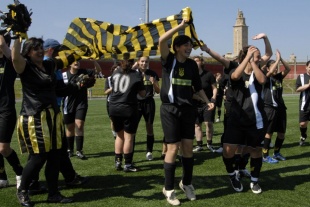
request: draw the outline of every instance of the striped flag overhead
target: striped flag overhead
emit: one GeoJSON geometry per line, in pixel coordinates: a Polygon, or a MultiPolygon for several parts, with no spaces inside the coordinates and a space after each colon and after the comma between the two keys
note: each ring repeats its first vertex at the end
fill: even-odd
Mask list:
{"type": "MultiPolygon", "coordinates": [[[[183,19],[188,19],[190,25],[184,29],[175,34],[173,38],[178,35],[185,34],[192,38],[195,49],[199,47],[201,43],[198,39],[193,22],[192,12],[190,8],[186,6],[179,14],[173,15],[163,18],[157,19],[147,23],[140,24],[134,27],[119,25],[87,18],[76,18],[71,22],[64,40],[63,45],[77,54],[83,58],[102,59],[112,59],[110,58],[122,59],[126,58],[133,59],[142,56],[156,56],[160,55],[158,45],[159,37],[167,31],[181,23],[183,19]]],[[[170,47],[172,42],[171,40],[168,43],[170,47]]]]}

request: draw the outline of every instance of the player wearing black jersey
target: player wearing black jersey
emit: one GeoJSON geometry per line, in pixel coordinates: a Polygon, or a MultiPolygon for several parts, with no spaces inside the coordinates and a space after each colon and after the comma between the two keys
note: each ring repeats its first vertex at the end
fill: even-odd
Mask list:
{"type": "Polygon", "coordinates": [[[172,45],[174,53],[170,52],[168,42],[176,32],[188,26],[185,19],[182,23],[163,34],[159,39],[159,45],[163,69],[162,70],[162,83],[160,95],[162,103],[160,110],[161,121],[165,139],[167,146],[167,150],[164,161],[165,183],[163,191],[168,203],[172,205],[179,205],[180,201],[176,197],[174,189],[174,184],[176,164],[175,163],[178,151],[180,146],[182,153],[182,158],[183,174],[179,186],[185,193],[189,200],[195,200],[196,197],[192,183],[192,178],[194,162],[193,155],[193,144],[195,128],[194,126],[196,117],[195,108],[193,104],[193,88],[197,93],[207,103],[210,110],[214,109],[214,104],[209,102],[208,98],[202,89],[201,83],[196,62],[189,58],[193,45],[191,38],[185,35],[180,35],[175,37],[172,45]]]}
{"type": "Polygon", "coordinates": [[[264,105],[265,105],[264,109],[266,113],[268,119],[267,128],[267,132],[265,136],[263,150],[263,161],[267,163],[276,163],[280,160],[283,161],[287,159],[279,152],[283,144],[285,136],[287,119],[286,114],[286,107],[282,96],[283,90],[283,80],[290,71],[289,65],[283,60],[279,51],[277,49],[276,56],[276,60],[269,60],[266,65],[265,70],[266,75],[267,79],[263,89],[264,105]],[[274,147],[274,152],[273,157],[269,157],[269,150],[272,136],[273,132],[277,132],[277,136],[274,147]],[[278,65],[281,61],[285,69],[285,70],[278,72],[278,65]]]}
{"type": "MultiPolygon", "coordinates": [[[[110,76],[106,78],[105,83],[104,92],[107,97],[106,98],[106,105],[107,113],[109,117],[110,118],[109,111],[109,97],[112,91],[111,80],[111,76],[110,76]]],[[[116,64],[115,64],[111,67],[110,72],[111,70],[111,74],[113,74],[114,70],[118,69],[120,66],[120,64],[118,63],[116,64]]],[[[112,133],[112,134],[115,140],[116,136],[116,131],[115,133],[114,128],[112,120],[110,119],[112,133]]]]}
{"type": "Polygon", "coordinates": [[[111,78],[111,83],[112,91],[109,97],[109,114],[114,126],[114,129],[117,134],[115,141],[115,166],[116,170],[122,170],[122,160],[124,155],[125,164],[123,168],[124,172],[136,172],[138,169],[132,164],[133,156],[133,148],[134,136],[137,130],[138,124],[138,104],[137,93],[142,97],[144,97],[146,93],[143,83],[141,73],[131,69],[133,65],[133,60],[122,60],[120,68],[114,71],[111,78]]]}
{"type": "Polygon", "coordinates": [[[58,85],[56,78],[55,71],[58,68],[53,60],[43,60],[44,55],[43,44],[43,39],[32,37],[25,41],[21,52],[21,38],[15,40],[12,50],[12,59],[14,68],[19,75],[22,84],[23,94],[23,99],[20,113],[17,124],[17,135],[22,153],[29,153],[29,158],[23,171],[21,183],[17,193],[17,197],[22,206],[32,206],[28,194],[29,185],[35,173],[36,175],[45,163],[45,174],[48,187],[48,196],[47,201],[53,203],[65,203],[72,202],[72,200],[61,195],[58,188],[59,163],[60,159],[60,149],[62,145],[63,122],[62,117],[57,101],[57,96],[62,96],[66,91],[63,90],[62,85],[58,85]]]}
{"type": "Polygon", "coordinates": [[[216,101],[215,105],[216,105],[217,118],[215,122],[219,122],[220,120],[222,109],[221,111],[223,100],[224,92],[225,88],[225,84],[224,82],[225,80],[222,74],[220,73],[216,73],[215,75],[217,91],[216,101]]]}
{"type": "Polygon", "coordinates": [[[12,65],[10,45],[11,39],[9,34],[4,36],[0,33],[0,188],[7,187],[9,184],[5,168],[4,161],[4,157],[12,167],[16,175],[16,183],[18,188],[21,181],[21,177],[23,169],[21,165],[15,150],[12,149],[10,145],[12,138],[13,133],[15,129],[16,121],[15,97],[14,88],[14,84],[16,77],[16,73],[12,65]]]}
{"type": "Polygon", "coordinates": [[[296,80],[296,92],[300,92],[299,109],[299,119],[300,131],[301,135],[299,145],[302,146],[306,145],[307,133],[307,126],[310,119],[310,62],[309,60],[306,64],[306,73],[302,74],[299,75],[296,80]]]}
{"type": "Polygon", "coordinates": [[[146,127],[147,136],[146,159],[148,160],[152,160],[153,156],[152,151],[153,153],[154,137],[153,124],[155,116],[155,108],[154,94],[160,92],[159,83],[158,85],[159,78],[155,71],[152,70],[148,68],[149,62],[149,57],[139,57],[138,62],[137,60],[138,69],[142,76],[144,85],[145,87],[146,93],[145,97],[140,97],[138,94],[138,122],[140,122],[142,115],[144,119],[146,127]]]}
{"type": "MultiPolygon", "coordinates": [[[[197,142],[197,146],[192,150],[195,152],[203,150],[202,145],[203,147],[203,138],[202,123],[204,123],[206,128],[207,147],[211,152],[215,151],[212,146],[214,126],[213,126],[215,114],[215,110],[208,110],[207,104],[198,96],[194,96],[194,102],[197,107],[197,116],[195,126],[195,137],[197,142]]],[[[214,104],[216,100],[217,92],[216,81],[214,75],[209,71],[204,69],[204,62],[203,58],[199,56],[195,56],[194,59],[198,66],[199,75],[201,80],[202,87],[209,100],[214,104]]]]}
{"type": "Polygon", "coordinates": [[[229,99],[231,99],[231,105],[227,119],[227,123],[223,140],[223,160],[227,171],[230,177],[233,188],[238,192],[242,191],[243,187],[236,174],[234,166],[235,162],[235,153],[239,146],[247,146],[244,150],[249,151],[251,159],[251,181],[250,185],[252,192],[257,194],[262,192],[261,188],[258,184],[258,180],[262,164],[262,153],[261,144],[263,141],[265,133],[266,115],[263,109],[264,105],[263,100],[261,97],[262,87],[266,80],[265,76],[259,67],[260,65],[265,65],[271,56],[272,54],[271,47],[267,36],[263,33],[262,33],[255,36],[253,39],[264,39],[266,47],[266,54],[261,57],[260,52],[256,47],[252,46],[245,47],[240,51],[239,58],[240,63],[236,69],[231,71],[229,75],[229,99]]]}
{"type": "MultiPolygon", "coordinates": [[[[71,95],[67,96],[63,100],[63,106],[64,122],[66,126],[66,135],[68,143],[68,152],[70,157],[73,156],[74,145],[74,141],[76,141],[76,153],[77,157],[83,160],[87,159],[83,152],[84,140],[84,128],[86,116],[88,108],[88,101],[87,88],[83,88],[77,92],[72,93],[71,95]]],[[[94,63],[95,69],[80,69],[80,61],[75,61],[70,65],[70,69],[63,73],[63,79],[65,83],[74,83],[78,81],[79,77],[85,75],[95,79],[95,74],[102,70],[99,65],[95,60],[94,63]]]]}

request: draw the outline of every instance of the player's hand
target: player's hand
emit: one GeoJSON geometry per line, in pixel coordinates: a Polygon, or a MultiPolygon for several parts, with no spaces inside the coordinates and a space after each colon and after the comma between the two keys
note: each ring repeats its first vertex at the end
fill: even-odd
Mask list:
{"type": "Polygon", "coordinates": [[[208,109],[209,111],[213,110],[215,105],[214,104],[214,103],[209,102],[208,105],[208,109]]]}

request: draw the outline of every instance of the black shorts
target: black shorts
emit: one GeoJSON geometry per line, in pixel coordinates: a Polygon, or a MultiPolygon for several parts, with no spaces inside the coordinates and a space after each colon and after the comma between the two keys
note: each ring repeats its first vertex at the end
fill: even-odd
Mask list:
{"type": "Polygon", "coordinates": [[[299,122],[305,122],[310,121],[310,110],[302,111],[301,109],[299,112],[299,122]]]}
{"type": "Polygon", "coordinates": [[[72,113],[64,114],[64,122],[66,125],[69,124],[75,123],[75,119],[79,119],[80,120],[85,121],[87,112],[87,108],[83,108],[79,109],[72,113]]]}
{"type": "Polygon", "coordinates": [[[249,146],[254,148],[258,147],[262,147],[266,132],[265,128],[259,129],[257,129],[255,125],[250,127],[241,127],[235,126],[227,121],[227,124],[225,128],[225,131],[223,139],[223,143],[229,144],[233,144],[245,146],[249,146]]]}
{"type": "Polygon", "coordinates": [[[195,117],[196,112],[196,108],[192,106],[178,106],[171,104],[162,104],[160,108],[160,114],[162,126],[163,131],[165,139],[165,143],[173,143],[180,142],[182,138],[183,139],[194,139],[195,127],[194,127],[196,116],[195,117]]]}
{"type": "Polygon", "coordinates": [[[149,98],[138,102],[138,120],[140,120],[142,116],[143,116],[146,123],[153,124],[155,116],[155,102],[153,98],[149,98]]]}
{"type": "Polygon", "coordinates": [[[0,112],[0,143],[11,143],[13,133],[14,133],[15,128],[17,119],[16,114],[16,110],[14,109],[6,111],[4,111],[0,112]]]}
{"type": "Polygon", "coordinates": [[[268,134],[272,134],[274,132],[286,133],[286,124],[287,122],[286,109],[277,109],[270,107],[265,107],[264,109],[266,113],[268,119],[267,126],[267,132],[268,134]]]}
{"type": "Polygon", "coordinates": [[[119,132],[123,130],[127,133],[131,134],[135,134],[137,130],[138,126],[138,111],[134,112],[129,117],[125,116],[110,116],[111,119],[114,127],[114,131],[117,132],[119,132]]]}
{"type": "Polygon", "coordinates": [[[196,115],[197,115],[195,123],[198,124],[205,122],[210,122],[214,123],[215,115],[215,110],[213,110],[209,111],[208,109],[208,105],[205,104],[197,106],[197,111],[196,115]]]}

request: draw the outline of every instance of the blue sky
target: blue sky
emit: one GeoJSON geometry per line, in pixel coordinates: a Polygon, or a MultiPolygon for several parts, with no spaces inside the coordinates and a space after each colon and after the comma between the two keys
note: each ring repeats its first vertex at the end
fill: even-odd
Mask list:
{"type": "MultiPolygon", "coordinates": [[[[256,45],[263,53],[264,49],[263,40],[259,41],[254,41],[250,39],[254,35],[262,32],[267,34],[272,45],[273,50],[279,49],[284,59],[287,61],[292,53],[297,57],[297,61],[305,61],[310,60],[310,0],[298,0],[294,1],[288,0],[149,0],[149,21],[179,13],[184,7],[190,7],[193,13],[194,22],[199,39],[201,39],[211,48],[221,54],[225,54],[228,52],[233,52],[233,27],[237,18],[238,9],[242,11],[246,19],[246,23],[249,28],[249,44],[256,45]]],[[[32,9],[33,13],[32,18],[32,24],[27,35],[38,37],[43,37],[43,39],[52,38],[62,42],[65,36],[68,27],[72,20],[77,17],[85,17],[120,25],[135,26],[141,23],[140,18],[145,19],[145,0],[46,0],[20,0],[20,2],[26,5],[28,9],[32,9]]],[[[0,0],[0,10],[7,12],[7,5],[13,3],[13,0],[0,0]]],[[[201,54],[200,49],[193,51],[193,54],[201,54]]]]}

